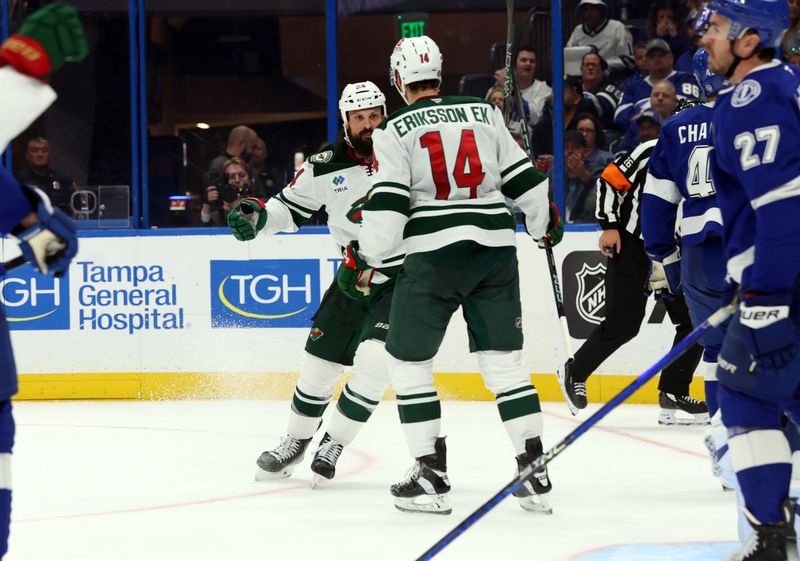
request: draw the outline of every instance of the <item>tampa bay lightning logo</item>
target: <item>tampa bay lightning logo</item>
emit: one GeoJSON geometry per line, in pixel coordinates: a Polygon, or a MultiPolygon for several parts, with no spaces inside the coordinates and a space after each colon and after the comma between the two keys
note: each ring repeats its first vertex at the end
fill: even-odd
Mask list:
{"type": "Polygon", "coordinates": [[[757,98],[761,93],[761,86],[756,80],[748,79],[739,84],[734,91],[732,99],[732,106],[736,108],[740,108],[749,104],[757,98]]]}

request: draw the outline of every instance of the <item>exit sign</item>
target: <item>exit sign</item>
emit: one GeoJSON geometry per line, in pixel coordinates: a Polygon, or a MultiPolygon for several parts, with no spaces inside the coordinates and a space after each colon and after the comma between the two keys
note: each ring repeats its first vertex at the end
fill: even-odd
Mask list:
{"type": "Polygon", "coordinates": [[[408,13],[395,16],[394,24],[395,36],[397,40],[405,38],[417,37],[428,34],[428,21],[429,17],[427,13],[408,13]]]}

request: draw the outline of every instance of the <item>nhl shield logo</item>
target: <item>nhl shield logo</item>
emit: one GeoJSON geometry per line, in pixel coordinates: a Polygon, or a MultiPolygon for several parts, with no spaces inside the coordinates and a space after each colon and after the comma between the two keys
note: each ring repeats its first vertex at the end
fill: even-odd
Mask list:
{"type": "Polygon", "coordinates": [[[576,309],[581,318],[590,323],[597,325],[603,321],[604,317],[606,295],[605,290],[604,279],[606,268],[605,263],[599,263],[593,266],[583,263],[581,269],[575,274],[578,284],[578,288],[575,299],[576,309]]]}

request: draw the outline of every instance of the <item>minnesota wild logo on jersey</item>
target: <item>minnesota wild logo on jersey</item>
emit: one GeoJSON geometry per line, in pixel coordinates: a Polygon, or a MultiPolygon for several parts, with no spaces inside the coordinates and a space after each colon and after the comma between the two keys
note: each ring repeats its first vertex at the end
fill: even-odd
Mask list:
{"type": "Polygon", "coordinates": [[[364,206],[369,199],[369,196],[364,196],[353,203],[350,210],[348,211],[347,216],[348,219],[355,224],[361,224],[362,220],[362,211],[364,206]]]}

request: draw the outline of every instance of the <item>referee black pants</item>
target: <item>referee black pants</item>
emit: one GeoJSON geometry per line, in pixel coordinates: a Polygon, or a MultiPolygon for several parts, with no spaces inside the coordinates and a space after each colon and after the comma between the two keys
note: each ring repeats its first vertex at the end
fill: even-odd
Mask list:
{"type": "MultiPolygon", "coordinates": [[[[648,297],[645,293],[645,284],[649,278],[650,262],[644,250],[642,241],[625,230],[620,230],[621,250],[617,256],[608,259],[605,280],[606,296],[605,319],[591,334],[575,355],[570,371],[576,381],[585,381],[614,352],[637,335],[645,315],[648,297]]],[[[702,347],[696,344],[660,374],[659,391],[680,395],[688,395],[689,385],[703,352],[702,347]]],[[[676,326],[675,345],[692,331],[690,315],[683,294],[664,302],[671,321],[676,326]]]]}

